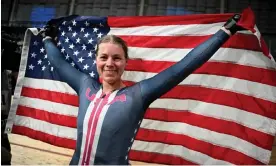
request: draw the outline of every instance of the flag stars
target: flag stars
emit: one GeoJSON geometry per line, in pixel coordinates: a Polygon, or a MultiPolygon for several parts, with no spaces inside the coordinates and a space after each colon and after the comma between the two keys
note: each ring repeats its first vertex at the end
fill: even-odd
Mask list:
{"type": "Polygon", "coordinates": [[[66,23],[66,21],[63,21],[62,25],[65,25],[66,23]]]}
{"type": "Polygon", "coordinates": [[[100,27],[104,27],[104,26],[101,22],[100,25],[99,23],[100,27]]]}
{"type": "Polygon", "coordinates": [[[32,70],[33,70],[35,66],[34,67],[31,63],[31,65],[29,65],[29,69],[32,70]]]}
{"type": "Polygon", "coordinates": [[[78,62],[82,63],[84,60],[81,56],[78,60],[78,62]]]}
{"type": "Polygon", "coordinates": [[[81,28],[80,32],[84,32],[85,28],[81,28]]]}
{"type": "Polygon", "coordinates": [[[80,40],[82,39],[78,38],[76,39],[76,43],[80,43],[80,40]]]}
{"type": "Polygon", "coordinates": [[[43,48],[41,48],[40,51],[40,53],[44,53],[45,49],[43,48]]]}
{"type": "Polygon", "coordinates": [[[98,33],[96,32],[100,29],[96,28],[93,28],[93,32],[98,33]]]}
{"type": "Polygon", "coordinates": [[[41,65],[42,63],[42,61],[40,60],[38,60],[38,64],[41,65]]]}
{"type": "Polygon", "coordinates": [[[33,45],[37,46],[38,44],[38,42],[36,41],[34,41],[33,45]]]}
{"type": "Polygon", "coordinates": [[[77,33],[78,32],[74,32],[72,35],[72,37],[76,37],[77,33]]]}
{"type": "Polygon", "coordinates": [[[88,53],[88,57],[92,57],[93,53],[91,51],[88,53]]]}
{"type": "Polygon", "coordinates": [[[87,26],[89,26],[91,24],[86,21],[85,24],[87,26]]]}
{"type": "Polygon", "coordinates": [[[43,72],[46,68],[44,65],[42,68],[42,70],[43,72]]]}
{"type": "Polygon", "coordinates": [[[96,60],[94,60],[93,63],[94,66],[96,64],[96,60]]]}
{"type": "Polygon", "coordinates": [[[75,48],[74,47],[73,43],[68,47],[71,49],[75,48]]]}
{"type": "Polygon", "coordinates": [[[69,58],[69,55],[68,54],[65,56],[66,60],[70,59],[69,58]]]}
{"type": "Polygon", "coordinates": [[[59,41],[57,44],[57,46],[60,46],[62,43],[59,41]]]}
{"type": "Polygon", "coordinates": [[[70,25],[68,28],[68,31],[72,31],[72,27],[70,25]]]}
{"type": "Polygon", "coordinates": [[[74,19],[72,22],[73,26],[76,26],[76,22],[77,23],[74,19]]]}
{"type": "Polygon", "coordinates": [[[93,72],[89,73],[91,77],[93,77],[94,79],[95,73],[92,71],[93,72]]]}
{"type": "Polygon", "coordinates": [[[74,68],[75,64],[73,61],[71,64],[74,68]]]}
{"type": "Polygon", "coordinates": [[[93,40],[91,37],[88,41],[88,44],[92,44],[93,40]]]}
{"type": "Polygon", "coordinates": [[[65,52],[65,48],[63,47],[62,46],[61,53],[64,53],[65,52]]]}
{"type": "Polygon", "coordinates": [[[65,36],[65,32],[63,31],[61,34],[61,36],[65,36]]]}
{"type": "Polygon", "coordinates": [[[45,60],[47,58],[47,54],[45,54],[44,57],[45,60]]]}
{"type": "Polygon", "coordinates": [[[48,65],[50,65],[50,61],[48,61],[48,65]]]}
{"type": "Polygon", "coordinates": [[[82,46],[82,50],[86,50],[86,45],[84,43],[82,46]]]}
{"type": "Polygon", "coordinates": [[[98,36],[96,37],[101,38],[103,34],[100,32],[100,33],[96,35],[98,36]]]}
{"type": "Polygon", "coordinates": [[[65,40],[66,44],[67,43],[69,42],[69,38],[67,37],[65,40]]]}
{"type": "Polygon", "coordinates": [[[32,58],[35,58],[37,54],[36,55],[34,51],[31,55],[32,58]]]}
{"type": "Polygon", "coordinates": [[[88,32],[83,36],[86,38],[90,35],[88,32]]]}
{"type": "Polygon", "coordinates": [[[54,67],[51,67],[51,71],[53,71],[54,67]]]}
{"type": "Polygon", "coordinates": [[[84,70],[88,70],[89,66],[86,64],[83,68],[84,70]]]}
{"type": "Polygon", "coordinates": [[[76,56],[79,54],[78,50],[76,50],[73,55],[77,55],[76,56]]]}

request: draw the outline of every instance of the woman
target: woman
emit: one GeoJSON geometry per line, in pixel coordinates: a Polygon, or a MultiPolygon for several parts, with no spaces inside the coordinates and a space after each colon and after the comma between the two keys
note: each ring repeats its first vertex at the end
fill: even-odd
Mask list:
{"type": "Polygon", "coordinates": [[[75,165],[79,164],[84,165],[89,165],[100,164],[104,165],[111,164],[129,164],[128,155],[134,140],[134,138],[139,128],[145,112],[149,105],[155,100],[170,90],[177,85],[203,64],[237,31],[243,29],[237,25],[240,15],[234,15],[221,29],[206,41],[192,50],[187,56],[174,65],[151,78],[140,82],[127,88],[122,82],[121,78],[128,60],[128,52],[127,47],[124,41],[118,37],[110,35],[102,38],[97,45],[96,58],[97,69],[99,74],[102,79],[102,85],[88,76],[74,68],[62,58],[59,51],[51,39],[55,37],[52,32],[51,26],[41,32],[49,60],[62,77],[63,81],[67,82],[79,95],[79,110],[77,120],[77,142],[75,151],[70,164],[75,165]]]}

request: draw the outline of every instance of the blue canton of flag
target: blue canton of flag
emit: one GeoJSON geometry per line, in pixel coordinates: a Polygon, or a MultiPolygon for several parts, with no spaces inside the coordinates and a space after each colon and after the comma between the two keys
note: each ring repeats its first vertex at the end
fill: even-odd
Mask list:
{"type": "MultiPolygon", "coordinates": [[[[95,57],[96,53],[97,41],[109,32],[110,29],[107,23],[107,17],[89,17],[79,16],[72,19],[71,17],[66,17],[62,20],[59,20],[59,30],[57,38],[57,46],[66,61],[74,67],[84,73],[88,74],[95,79],[98,80],[99,78],[96,67],[96,62],[95,57]]],[[[59,76],[55,69],[47,59],[47,54],[40,36],[35,36],[33,35],[31,39],[29,50],[27,67],[25,76],[30,78],[47,79],[56,80],[61,81],[59,76]]]]}

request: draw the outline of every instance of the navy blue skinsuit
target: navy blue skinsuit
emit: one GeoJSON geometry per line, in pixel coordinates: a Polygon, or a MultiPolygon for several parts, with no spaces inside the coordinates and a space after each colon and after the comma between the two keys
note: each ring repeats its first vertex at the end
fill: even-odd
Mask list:
{"type": "Polygon", "coordinates": [[[58,72],[62,78],[64,82],[66,82],[76,91],[79,96],[79,110],[77,120],[77,142],[75,151],[70,164],[73,165],[89,165],[100,164],[104,165],[111,164],[117,165],[122,164],[126,165],[129,164],[128,155],[130,149],[133,143],[134,138],[143,118],[145,111],[152,102],[176,86],[194,71],[211,58],[214,53],[229,39],[229,35],[220,29],[219,31],[212,36],[207,40],[195,48],[179,62],[151,78],[140,82],[132,86],[115,91],[110,94],[102,94],[102,89],[101,84],[90,77],[74,68],[67,62],[63,59],[60,52],[50,39],[44,39],[44,45],[50,62],[58,72]]]}

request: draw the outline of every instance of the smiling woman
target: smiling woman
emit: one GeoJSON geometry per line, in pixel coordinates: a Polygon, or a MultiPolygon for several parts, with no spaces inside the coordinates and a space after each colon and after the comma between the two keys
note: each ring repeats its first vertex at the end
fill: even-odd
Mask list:
{"type": "Polygon", "coordinates": [[[97,46],[96,55],[97,70],[99,74],[103,81],[103,87],[105,87],[103,90],[104,93],[109,93],[115,90],[116,89],[120,89],[124,87],[125,87],[121,79],[121,77],[125,69],[128,58],[128,49],[126,43],[120,38],[116,36],[112,35],[108,35],[106,36],[102,37],[97,46]]]}

